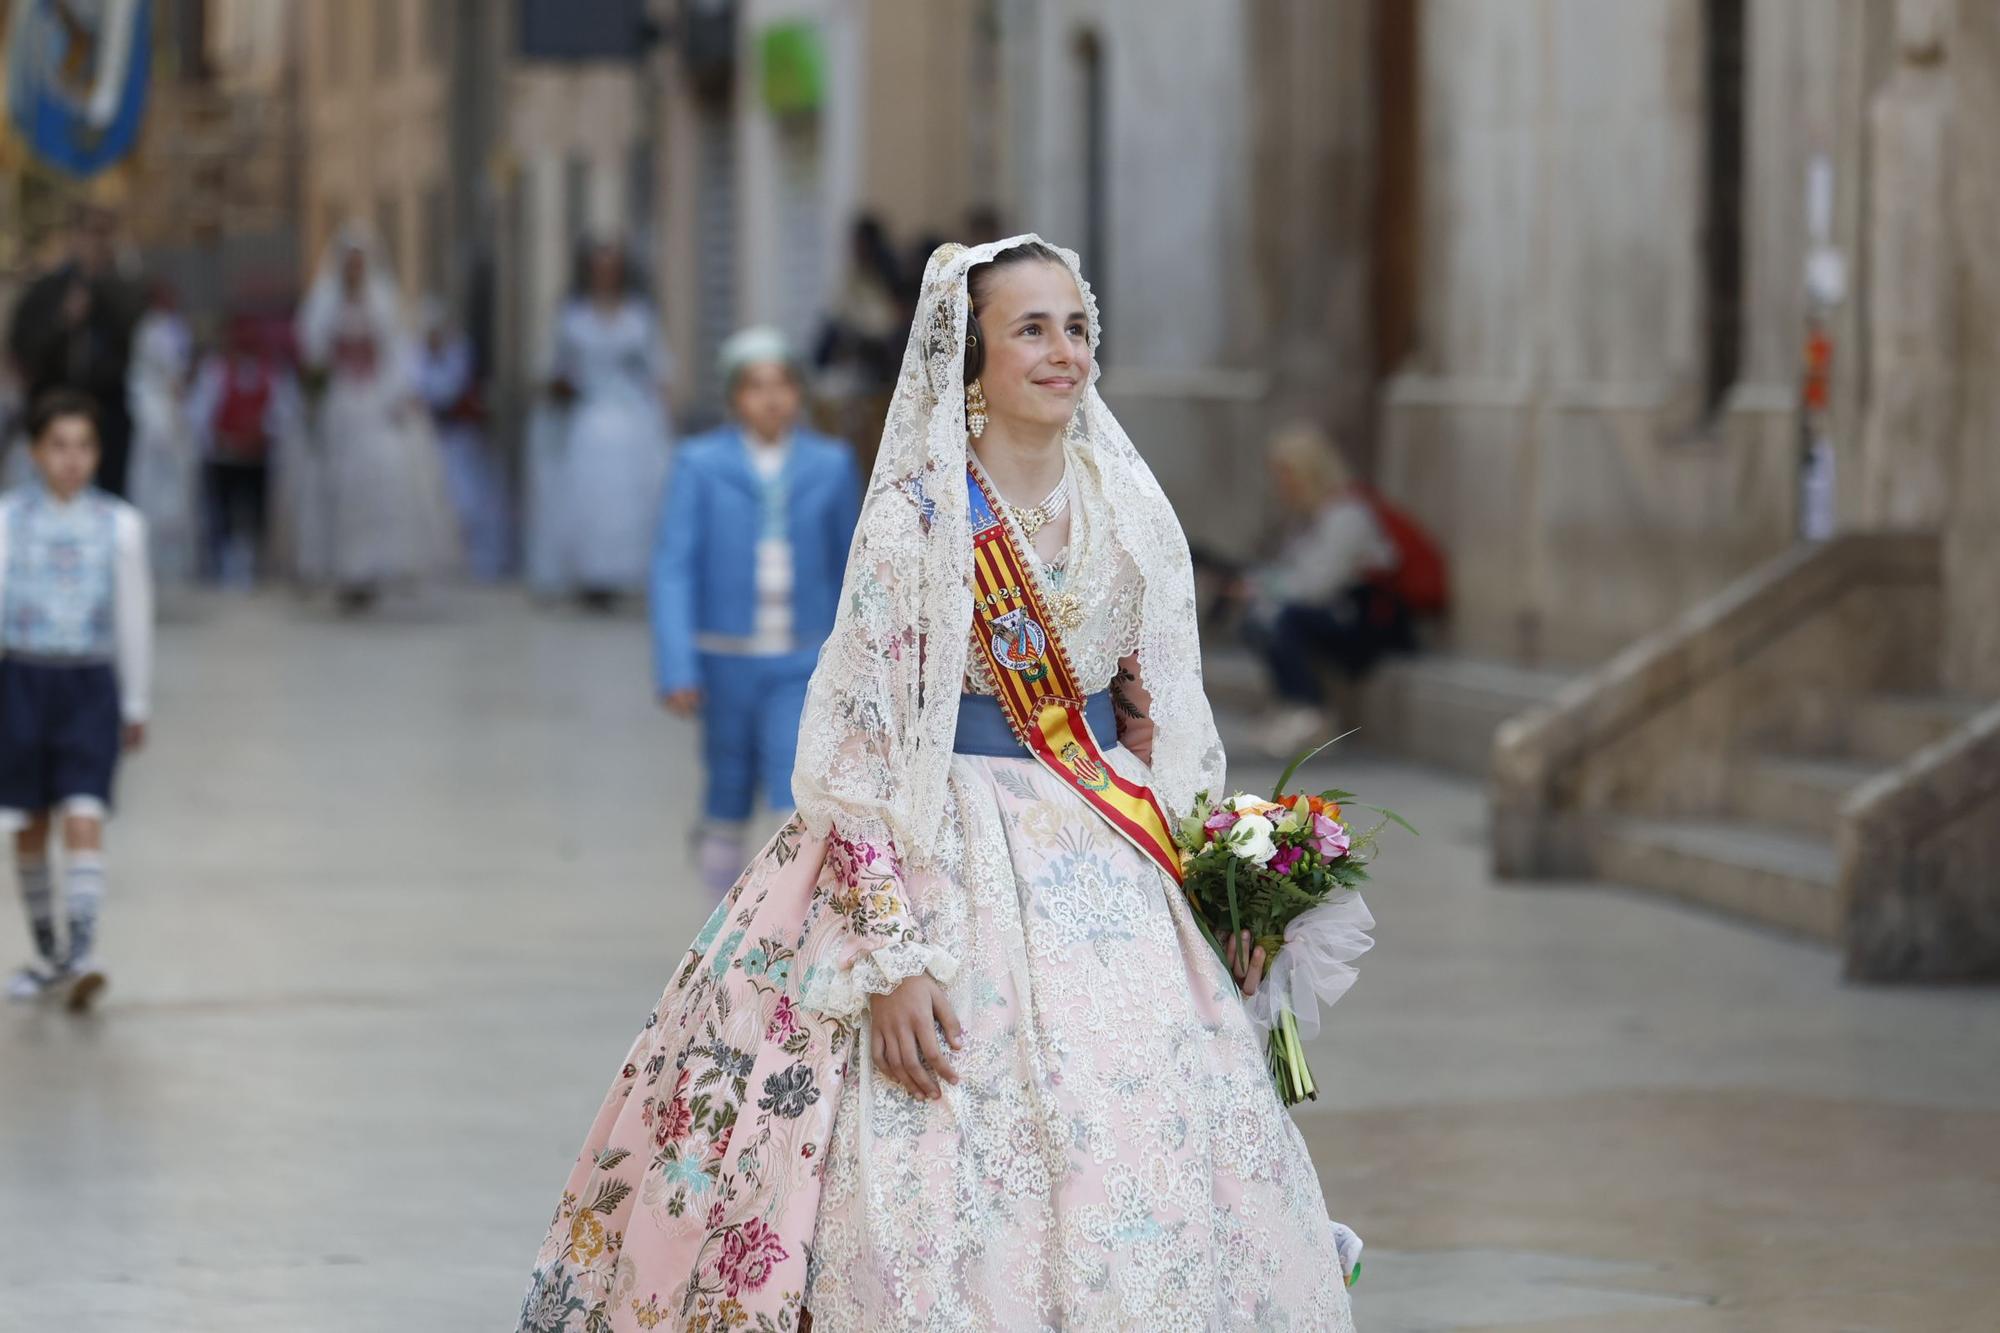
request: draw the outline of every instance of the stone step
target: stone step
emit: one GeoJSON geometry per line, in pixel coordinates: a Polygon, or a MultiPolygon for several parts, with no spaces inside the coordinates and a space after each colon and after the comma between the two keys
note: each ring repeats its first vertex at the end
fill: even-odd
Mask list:
{"type": "MultiPolygon", "coordinates": [[[[1493,734],[1505,720],[1551,699],[1571,674],[1443,653],[1421,653],[1386,660],[1370,675],[1361,691],[1333,690],[1341,727],[1357,729],[1354,745],[1484,780],[1490,769],[1493,734]]],[[[1259,658],[1235,645],[1210,645],[1204,653],[1204,684],[1217,710],[1251,718],[1272,700],[1265,670],[1259,658]]]]}
{"type": "Polygon", "coordinates": [[[1727,805],[1736,818],[1831,841],[1837,827],[1841,805],[1850,792],[1885,767],[1877,761],[1827,757],[1765,754],[1745,757],[1732,771],[1727,805]]]}
{"type": "Polygon", "coordinates": [[[1846,710],[1838,728],[1838,753],[1857,759],[1876,761],[1882,768],[1900,764],[1921,748],[1940,740],[1970,720],[1981,708],[1980,702],[1941,695],[1878,694],[1862,697],[1846,710]]]}
{"type": "Polygon", "coordinates": [[[1598,870],[1605,878],[1720,910],[1818,940],[1834,942],[1840,928],[1836,856],[1829,838],[1801,835],[1762,825],[1720,821],[1631,819],[1614,823],[1599,834],[1596,850],[1598,870]]]}
{"type": "Polygon", "coordinates": [[[1367,684],[1356,721],[1375,746],[1409,759],[1482,780],[1491,772],[1493,735],[1505,721],[1549,701],[1573,674],[1482,659],[1441,654],[1422,654],[1386,662],[1367,684]]]}

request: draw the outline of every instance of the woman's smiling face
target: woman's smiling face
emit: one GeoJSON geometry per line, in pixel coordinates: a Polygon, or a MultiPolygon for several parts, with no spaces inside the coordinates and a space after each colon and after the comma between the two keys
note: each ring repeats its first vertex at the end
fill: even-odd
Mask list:
{"type": "Polygon", "coordinates": [[[1034,429],[1060,428],[1069,422],[1089,384],[1093,355],[1082,295],[1068,269],[1060,263],[1033,261],[1002,266],[988,276],[977,311],[985,361],[979,377],[990,419],[1034,429]]]}

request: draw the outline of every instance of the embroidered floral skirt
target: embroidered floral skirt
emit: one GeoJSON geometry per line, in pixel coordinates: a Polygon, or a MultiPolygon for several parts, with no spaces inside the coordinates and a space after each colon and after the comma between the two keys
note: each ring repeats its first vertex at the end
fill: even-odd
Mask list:
{"type": "MultiPolygon", "coordinates": [[[[957,875],[915,877],[905,887],[927,943],[958,961],[947,990],[965,1031],[958,1081],[938,1103],[914,1100],[874,1071],[852,1027],[798,1003],[823,963],[801,931],[835,874],[822,845],[790,825],[760,856],[697,940],[631,1053],[588,1137],[542,1248],[523,1312],[522,1333],[595,1333],[599,1330],[795,1330],[809,1307],[815,1333],[903,1330],[1352,1330],[1351,1315],[1317,1178],[1298,1132],[1277,1100],[1233,985],[1160,871],[1031,759],[954,758],[951,785],[965,847],[957,875]]],[[[1144,780],[1135,758],[1114,749],[1113,764],[1144,780]]]]}

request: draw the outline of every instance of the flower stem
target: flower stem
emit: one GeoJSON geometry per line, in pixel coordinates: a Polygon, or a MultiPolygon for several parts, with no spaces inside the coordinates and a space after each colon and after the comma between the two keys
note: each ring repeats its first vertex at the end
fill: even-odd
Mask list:
{"type": "Polygon", "coordinates": [[[1306,1060],[1293,1013],[1288,1009],[1281,1012],[1271,1035],[1271,1062],[1277,1075],[1282,1100],[1288,1107],[1307,1100],[1316,1100],[1316,1087],[1306,1060]]]}

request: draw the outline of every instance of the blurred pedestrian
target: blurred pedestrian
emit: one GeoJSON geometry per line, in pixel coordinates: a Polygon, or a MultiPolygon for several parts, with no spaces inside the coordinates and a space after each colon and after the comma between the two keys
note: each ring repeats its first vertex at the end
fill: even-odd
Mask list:
{"type": "Polygon", "coordinates": [[[921,257],[914,270],[905,270],[882,222],[871,214],[861,214],[852,226],[848,264],[835,305],[823,322],[813,358],[819,391],[829,407],[838,432],[863,443],[867,467],[882,429],[892,391],[900,371],[913,296],[906,272],[921,271],[921,257]]]}
{"type": "Polygon", "coordinates": [[[132,429],[126,384],[133,334],[144,305],[138,289],[118,272],[115,253],[116,216],[106,208],[84,204],[75,213],[66,259],[27,286],[16,306],[10,328],[9,349],[29,403],[56,388],[70,388],[90,395],[98,404],[102,458],[98,474],[98,487],[115,495],[125,495],[132,429]]]}
{"type": "Polygon", "coordinates": [[[805,689],[839,602],[841,577],[859,510],[859,476],[850,446],[801,427],[802,392],[799,366],[781,332],[751,327],[726,340],[719,358],[732,418],[729,424],[687,441],[667,493],[652,565],[652,614],[657,692],[670,713],[702,721],[707,787],[699,854],[704,882],[718,895],[727,891],[744,864],[745,829],[760,789],[772,810],[791,809],[790,779],[805,689]]]}
{"type": "Polygon", "coordinates": [[[187,414],[194,353],[192,336],[171,284],[155,282],[147,310],[135,330],[127,392],[134,422],[129,477],[131,500],[147,520],[154,577],[162,584],[176,585],[190,582],[197,574],[201,544],[197,437],[187,414]]]}
{"type": "Polygon", "coordinates": [[[653,306],[640,290],[632,265],[619,244],[600,241],[587,247],[579,258],[574,289],[557,318],[548,393],[560,416],[537,467],[536,541],[547,543],[541,577],[553,590],[574,593],[595,609],[610,609],[622,594],[643,590],[661,491],[668,469],[672,436],[666,398],[671,366],[653,306]]]}
{"type": "Polygon", "coordinates": [[[416,396],[415,351],[403,320],[394,278],[368,232],[350,227],[329,246],[299,317],[300,354],[315,391],[312,432],[323,467],[329,522],[329,571],[344,610],[366,610],[385,586],[417,582],[437,572],[449,546],[449,511],[427,412],[416,396]]]}
{"type": "Polygon", "coordinates": [[[240,314],[230,319],[223,348],[203,359],[190,400],[189,414],[201,439],[206,517],[205,566],[211,578],[226,585],[250,586],[263,570],[270,505],[271,464],[289,377],[283,364],[266,350],[264,333],[256,318],[240,314]]]}
{"type": "Polygon", "coordinates": [[[1280,705],[1259,733],[1260,746],[1274,755],[1287,756],[1333,735],[1338,722],[1328,705],[1322,672],[1330,668],[1348,681],[1361,681],[1385,654],[1410,647],[1410,616],[1394,588],[1400,555],[1339,448],[1315,425],[1296,425],[1280,431],[1269,442],[1266,459],[1274,492],[1289,516],[1292,530],[1275,560],[1254,570],[1237,590],[1247,602],[1246,632],[1265,660],[1280,705]]]}
{"type": "Polygon", "coordinates": [[[54,390],[30,408],[30,450],[37,477],[0,499],[0,819],[14,830],[16,870],[37,956],[11,978],[9,997],[23,1000],[63,993],[72,1009],[84,1009],[106,981],[95,950],[105,883],[103,835],[120,754],[143,745],[148,712],[152,642],[152,594],[144,519],[134,507],[91,485],[101,456],[95,401],[73,390],[54,390]],[[60,811],[64,860],[60,899],[49,857],[53,816],[60,811]]]}
{"type": "MultiPolygon", "coordinates": [[[[300,371],[296,319],[288,316],[252,316],[245,313],[231,337],[239,340],[237,352],[224,354],[251,358],[272,383],[272,396],[264,422],[268,439],[262,569],[291,580],[298,591],[306,593],[328,582],[331,564],[331,534],[326,461],[313,434],[313,421],[300,371]]],[[[220,357],[211,357],[208,364],[220,364],[220,357]]]]}
{"type": "Polygon", "coordinates": [[[468,336],[453,325],[442,301],[434,297],[426,301],[423,316],[424,338],[418,366],[418,390],[431,414],[456,519],[463,563],[469,575],[481,581],[495,581],[505,573],[508,537],[505,478],[501,462],[489,439],[473,344],[468,336]]]}

